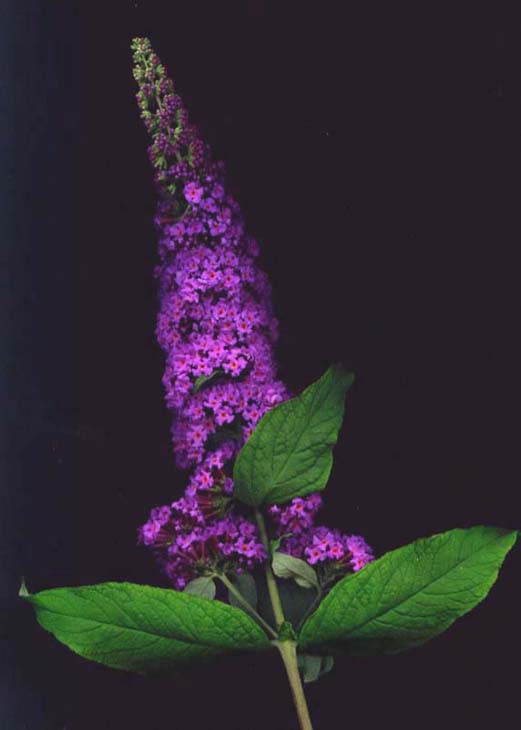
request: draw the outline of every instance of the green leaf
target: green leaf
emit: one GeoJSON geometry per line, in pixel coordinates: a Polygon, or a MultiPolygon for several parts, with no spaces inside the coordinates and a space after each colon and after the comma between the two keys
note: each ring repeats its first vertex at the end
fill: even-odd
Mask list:
{"type": "Polygon", "coordinates": [[[282,535],[274,539],[269,539],[269,553],[271,557],[277,552],[283,540],[289,537],[293,534],[290,532],[282,535]]]}
{"type": "Polygon", "coordinates": [[[47,590],[24,598],[34,606],[39,623],[59,640],[79,655],[111,667],[143,673],[170,670],[194,660],[209,658],[227,652],[268,649],[270,645],[266,636],[256,623],[242,611],[219,601],[211,601],[182,592],[128,583],[103,583],[98,585],[47,590]]]}
{"type": "Polygon", "coordinates": [[[166,158],[162,155],[161,155],[157,157],[156,158],[153,164],[159,169],[163,169],[166,168],[166,158]]]}
{"type": "Polygon", "coordinates": [[[272,568],[276,576],[286,579],[291,578],[295,580],[298,585],[304,588],[314,588],[319,589],[319,585],[317,576],[314,570],[307,562],[284,553],[277,552],[273,555],[272,568]]]}
{"type": "MultiPolygon", "coordinates": [[[[257,590],[255,581],[251,574],[245,572],[235,577],[233,581],[232,580],[234,586],[241,594],[245,600],[256,610],[257,605],[257,590]]],[[[231,591],[228,591],[228,599],[231,605],[235,606],[244,610],[243,607],[231,591]]]]}
{"type": "Polygon", "coordinates": [[[270,539],[268,547],[269,547],[269,554],[272,558],[280,546],[282,542],[282,536],[274,539],[270,539]]]}
{"type": "Polygon", "coordinates": [[[26,598],[30,595],[25,579],[25,577],[22,577],[20,586],[19,591],[18,593],[19,597],[26,598]]]}
{"type": "Polygon", "coordinates": [[[310,683],[317,680],[332,669],[334,664],[334,660],[332,656],[322,656],[305,653],[299,653],[297,657],[298,665],[304,683],[310,683]]]}
{"type": "Polygon", "coordinates": [[[254,431],[240,452],[234,466],[234,496],[250,506],[279,503],[323,489],[327,482],[333,464],[332,449],[336,441],[343,417],[345,395],[355,377],[339,366],[333,366],[316,382],[311,385],[299,396],[274,407],[261,418],[254,431]]]}
{"type": "Polygon", "coordinates": [[[208,448],[214,449],[224,442],[232,440],[239,441],[243,438],[243,427],[240,420],[236,419],[234,422],[218,427],[216,431],[211,434],[208,438],[207,443],[208,448]]]}
{"type": "Polygon", "coordinates": [[[417,646],[446,630],[455,620],[469,611],[485,597],[496,579],[500,567],[506,555],[516,541],[518,533],[491,527],[475,527],[467,529],[456,529],[421,540],[388,553],[357,573],[345,578],[336,585],[304,624],[300,636],[301,647],[314,647],[322,651],[345,651],[353,655],[392,654],[417,646]]]}
{"type": "Polygon", "coordinates": [[[211,374],[207,375],[202,375],[196,378],[192,388],[192,392],[195,393],[199,391],[203,386],[207,384],[218,376],[223,374],[224,371],[221,369],[215,369],[211,374]]]}
{"type": "Polygon", "coordinates": [[[298,654],[297,660],[299,669],[301,673],[303,681],[307,683],[315,681],[319,678],[322,661],[322,656],[303,653],[304,654],[298,654]]]}
{"type": "Polygon", "coordinates": [[[203,577],[196,578],[189,582],[184,589],[184,592],[187,593],[211,600],[215,599],[216,591],[216,587],[213,578],[209,576],[201,576],[203,577]]]}
{"type": "MultiPolygon", "coordinates": [[[[283,608],[284,615],[287,621],[295,627],[299,626],[303,618],[310,609],[316,598],[316,592],[309,589],[300,587],[293,581],[276,578],[277,585],[283,608]]],[[[269,593],[264,579],[261,575],[257,583],[258,593],[258,609],[260,614],[266,621],[272,625],[276,625],[276,620],[273,614],[269,593]]]]}
{"type": "Polygon", "coordinates": [[[298,636],[294,629],[290,621],[285,620],[278,629],[278,641],[281,642],[289,640],[290,641],[297,642],[298,636]]]}
{"type": "Polygon", "coordinates": [[[329,655],[322,657],[322,664],[320,673],[319,678],[333,669],[334,665],[334,657],[329,655]]]}

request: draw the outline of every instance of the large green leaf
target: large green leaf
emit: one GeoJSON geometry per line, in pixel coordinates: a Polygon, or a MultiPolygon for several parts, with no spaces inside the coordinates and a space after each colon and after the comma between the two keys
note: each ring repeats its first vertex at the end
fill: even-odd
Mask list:
{"type": "Polygon", "coordinates": [[[316,382],[311,385],[299,396],[275,407],[265,414],[240,452],[234,466],[235,496],[246,504],[253,506],[283,502],[325,488],[333,463],[332,451],[343,419],[345,395],[354,379],[353,373],[347,373],[341,366],[333,366],[316,382]]]}
{"type": "Polygon", "coordinates": [[[242,611],[218,601],[212,601],[182,592],[126,583],[103,583],[98,585],[47,590],[25,597],[35,609],[39,623],[76,653],[88,659],[116,668],[141,672],[154,672],[171,669],[192,660],[212,657],[225,652],[264,649],[270,646],[268,639],[258,625],[242,611]]]}
{"type": "Polygon", "coordinates": [[[467,529],[456,529],[418,541],[388,553],[359,572],[345,578],[337,584],[303,626],[299,641],[302,647],[314,647],[322,652],[342,650],[354,655],[394,653],[419,645],[447,629],[455,620],[469,611],[484,598],[495,581],[500,567],[506,555],[516,540],[517,532],[489,527],[475,527],[467,529]]]}

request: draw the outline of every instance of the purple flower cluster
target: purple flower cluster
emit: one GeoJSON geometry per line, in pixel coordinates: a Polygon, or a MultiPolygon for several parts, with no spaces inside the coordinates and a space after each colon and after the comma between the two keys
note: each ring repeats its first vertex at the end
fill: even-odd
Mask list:
{"type": "Polygon", "coordinates": [[[259,250],[256,241],[246,233],[239,206],[225,188],[223,164],[211,161],[207,147],[199,138],[178,95],[146,38],[134,42],[135,75],[140,87],[137,97],[145,123],[153,141],[148,154],[156,170],[156,179],[160,200],[155,220],[160,236],[160,263],[156,271],[160,285],[160,309],[157,325],[157,338],[166,355],[166,366],[163,379],[167,404],[174,414],[173,440],[179,466],[186,468],[201,464],[212,449],[212,438],[236,425],[234,447],[227,456],[231,459],[267,410],[287,397],[286,387],[277,378],[272,347],[277,338],[278,324],[272,313],[269,282],[265,273],[254,263],[259,250]]]}
{"type": "Polygon", "coordinates": [[[134,74],[139,86],[137,97],[144,123],[152,139],[148,154],[156,170],[155,179],[160,199],[155,220],[159,233],[160,263],[155,272],[159,280],[160,308],[157,324],[157,339],[167,356],[163,379],[167,406],[173,411],[173,442],[179,467],[193,469],[185,495],[171,506],[171,514],[161,526],[158,513],[165,517],[166,508],[153,509],[149,521],[140,530],[140,541],[154,548],[168,575],[179,588],[189,576],[188,564],[193,566],[192,575],[196,575],[212,554],[247,565],[264,557],[254,525],[230,512],[232,481],[227,475],[230,463],[265,411],[288,397],[286,387],[277,379],[272,347],[277,338],[278,324],[272,313],[268,279],[255,263],[258,252],[257,242],[246,233],[239,206],[225,188],[223,164],[211,161],[207,146],[201,140],[171,82],[146,38],[134,42],[134,74]],[[164,532],[183,538],[164,541],[164,532]],[[197,557],[200,548],[205,557],[197,557]]]}
{"type": "Polygon", "coordinates": [[[335,569],[358,571],[373,559],[373,555],[371,549],[362,537],[354,535],[344,535],[340,531],[322,526],[316,526],[303,533],[286,538],[280,550],[305,560],[312,565],[334,563],[335,569]]]}
{"type": "MultiPolygon", "coordinates": [[[[139,542],[151,548],[172,583],[181,590],[197,574],[248,570],[267,558],[255,525],[234,511],[231,463],[263,414],[289,396],[286,387],[276,376],[273,347],[278,335],[278,324],[272,312],[268,279],[255,262],[259,251],[255,239],[246,232],[239,206],[226,189],[223,163],[211,161],[209,149],[201,139],[171,81],[146,38],[133,41],[134,75],[139,87],[137,99],[151,142],[148,151],[153,165],[159,201],[155,221],[159,234],[160,264],[156,267],[160,304],[156,330],[158,342],[167,356],[163,381],[167,406],[173,413],[172,437],[178,466],[192,469],[185,494],[170,505],[152,509],[148,522],[139,529],[139,542]]],[[[281,549],[314,564],[333,563],[344,569],[359,570],[372,556],[362,538],[348,537],[312,524],[322,498],[315,494],[269,510],[278,536],[284,536],[281,549]]]]}
{"type": "Polygon", "coordinates": [[[300,534],[313,526],[315,515],[322,505],[322,499],[319,493],[315,493],[303,498],[298,497],[292,500],[290,504],[286,506],[274,505],[270,507],[268,511],[275,525],[278,537],[287,534],[300,534]]]}
{"type": "Polygon", "coordinates": [[[269,508],[269,513],[275,525],[276,533],[282,538],[280,550],[293,556],[305,560],[312,565],[319,564],[329,570],[358,571],[374,558],[371,549],[362,537],[353,535],[345,535],[336,530],[321,526],[314,526],[314,518],[322,503],[320,495],[313,494],[305,498],[296,498],[287,506],[282,507],[275,505],[269,508]]]}
{"type": "Polygon", "coordinates": [[[204,522],[200,518],[199,514],[192,520],[188,519],[186,513],[175,504],[154,508],[151,512],[149,521],[140,529],[140,542],[145,545],[154,549],[159,563],[175,587],[182,590],[190,580],[199,575],[233,571],[239,573],[246,569],[250,569],[266,558],[264,547],[259,543],[255,526],[249,521],[237,515],[229,516],[204,522]]]}

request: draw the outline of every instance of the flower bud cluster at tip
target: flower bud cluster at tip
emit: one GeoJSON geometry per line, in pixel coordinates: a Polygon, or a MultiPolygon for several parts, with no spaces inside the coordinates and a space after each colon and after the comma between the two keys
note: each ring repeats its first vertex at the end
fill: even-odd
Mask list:
{"type": "MultiPolygon", "coordinates": [[[[267,559],[255,525],[237,512],[232,497],[231,463],[263,414],[290,396],[284,384],[277,379],[273,348],[278,336],[278,322],[273,315],[268,278],[255,262],[259,252],[257,242],[246,230],[238,203],[227,191],[223,163],[212,161],[208,146],[201,139],[164,68],[147,39],[137,37],[132,44],[138,105],[151,141],[148,152],[154,170],[159,202],[154,220],[159,236],[159,263],[155,272],[159,282],[159,312],[156,329],[157,339],[167,358],[163,380],[166,403],[173,415],[172,437],[178,466],[192,470],[185,495],[168,506],[153,508],[148,522],[139,530],[139,541],[153,549],[158,560],[176,588],[183,588],[192,577],[217,570],[239,572],[267,559]]],[[[301,531],[302,555],[312,563],[316,552],[309,553],[314,537],[308,529],[310,545],[304,545],[301,531]]],[[[285,510],[299,509],[297,499],[285,510]]],[[[297,551],[290,537],[286,549],[297,551]]],[[[282,526],[284,510],[277,515],[282,526]]]]}

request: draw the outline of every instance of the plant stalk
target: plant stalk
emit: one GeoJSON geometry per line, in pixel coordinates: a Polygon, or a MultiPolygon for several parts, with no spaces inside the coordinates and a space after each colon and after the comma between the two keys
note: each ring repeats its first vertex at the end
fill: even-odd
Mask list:
{"type": "Polygon", "coordinates": [[[275,643],[281,655],[286,671],[292,692],[293,699],[301,730],[313,730],[312,724],[297,662],[296,642],[291,640],[285,640],[275,643]]]}
{"type": "Polygon", "coordinates": [[[233,594],[237,600],[246,611],[261,625],[271,638],[277,639],[278,636],[274,629],[261,617],[253,607],[242,595],[228,578],[225,574],[219,574],[216,575],[228,589],[233,594]]]}
{"type": "Polygon", "coordinates": [[[261,540],[268,554],[268,559],[265,566],[265,571],[269,595],[277,628],[280,629],[285,620],[282,605],[275,578],[271,566],[271,561],[268,536],[263,516],[259,510],[255,510],[255,515],[260,534],[261,540]]]}
{"type": "MultiPolygon", "coordinates": [[[[313,730],[312,724],[298,666],[296,649],[297,643],[289,638],[284,640],[272,642],[278,649],[285,667],[292,693],[294,704],[299,722],[300,730],[313,730]]],[[[255,510],[255,515],[262,543],[267,551],[268,557],[265,568],[267,584],[274,616],[278,630],[284,624],[285,618],[276,580],[271,567],[271,559],[268,536],[263,516],[259,510],[255,510]]]]}

